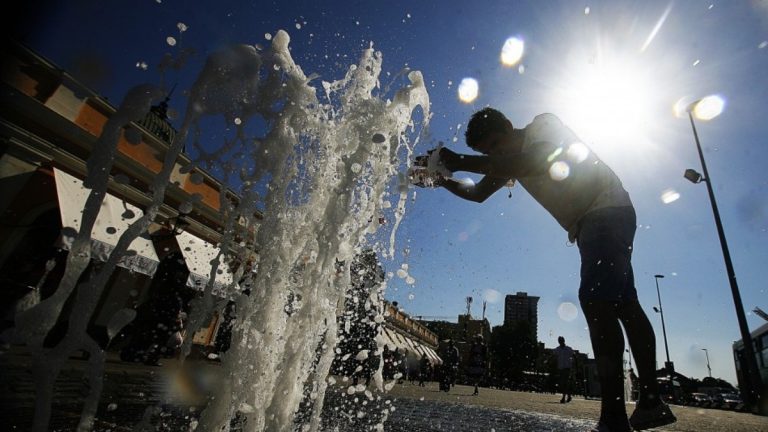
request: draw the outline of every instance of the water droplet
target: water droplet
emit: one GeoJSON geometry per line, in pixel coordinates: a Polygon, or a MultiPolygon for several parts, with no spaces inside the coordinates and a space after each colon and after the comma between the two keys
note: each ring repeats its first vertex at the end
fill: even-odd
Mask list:
{"type": "Polygon", "coordinates": [[[479,92],[479,85],[478,81],[472,78],[464,78],[459,85],[458,91],[458,95],[460,100],[465,103],[470,103],[474,101],[477,97],[479,92]]]}

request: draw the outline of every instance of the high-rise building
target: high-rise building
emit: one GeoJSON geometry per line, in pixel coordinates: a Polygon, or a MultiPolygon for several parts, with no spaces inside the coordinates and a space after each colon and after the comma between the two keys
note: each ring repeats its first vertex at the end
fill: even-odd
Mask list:
{"type": "Polygon", "coordinates": [[[538,341],[537,327],[538,321],[537,307],[539,298],[538,296],[530,296],[525,292],[519,292],[515,295],[510,294],[505,297],[505,304],[504,325],[512,325],[520,321],[524,321],[530,324],[534,340],[538,341]]]}

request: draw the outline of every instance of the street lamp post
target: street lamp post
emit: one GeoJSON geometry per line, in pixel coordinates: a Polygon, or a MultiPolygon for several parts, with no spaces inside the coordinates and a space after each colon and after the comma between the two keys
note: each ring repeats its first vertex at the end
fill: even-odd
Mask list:
{"type": "Polygon", "coordinates": [[[665,369],[667,370],[670,380],[670,385],[672,385],[672,381],[674,374],[674,364],[670,360],[667,338],[665,327],[665,323],[662,304],[660,296],[659,284],[658,281],[660,278],[664,278],[664,275],[658,274],[654,276],[656,282],[657,294],[659,305],[658,312],[660,313],[661,317],[666,357],[665,369]]]}
{"type": "Polygon", "coordinates": [[[712,376],[710,364],[708,353],[708,349],[704,348],[701,349],[705,352],[707,362],[708,374],[711,379],[712,376]]]}
{"type": "MultiPolygon", "coordinates": [[[[735,307],[736,313],[744,348],[744,357],[745,387],[749,387],[744,391],[746,402],[757,409],[761,409],[760,399],[762,390],[762,383],[756,361],[753,343],[747,322],[728,246],[714,194],[711,178],[708,171],[694,121],[694,111],[705,102],[709,102],[708,98],[704,98],[689,104],[686,108],[692,129],[703,172],[703,177],[694,170],[688,169],[685,173],[685,178],[694,183],[704,181],[706,184],[719,238],[735,307]]],[[[719,114],[718,112],[708,118],[712,118],[719,114]]],[[[720,109],[723,103],[720,99],[720,109]]]]}

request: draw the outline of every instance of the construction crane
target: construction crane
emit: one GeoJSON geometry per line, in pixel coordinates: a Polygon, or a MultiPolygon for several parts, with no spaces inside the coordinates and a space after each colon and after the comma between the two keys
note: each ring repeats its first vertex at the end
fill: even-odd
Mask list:
{"type": "Polygon", "coordinates": [[[416,315],[411,316],[415,319],[420,320],[448,320],[455,319],[455,317],[451,316],[434,316],[416,315]]]}
{"type": "Polygon", "coordinates": [[[768,321],[768,313],[764,312],[761,308],[757,307],[755,307],[752,312],[759,316],[765,320],[768,321]]]}

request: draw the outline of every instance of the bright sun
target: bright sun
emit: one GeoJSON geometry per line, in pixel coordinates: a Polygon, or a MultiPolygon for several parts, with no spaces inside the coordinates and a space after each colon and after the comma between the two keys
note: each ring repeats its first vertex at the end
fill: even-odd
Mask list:
{"type": "Polygon", "coordinates": [[[632,61],[615,59],[615,61],[603,61],[587,64],[577,69],[568,70],[560,88],[561,92],[556,102],[560,109],[561,116],[583,139],[605,143],[618,140],[625,143],[642,141],[647,135],[652,108],[653,87],[641,68],[632,61]]]}

